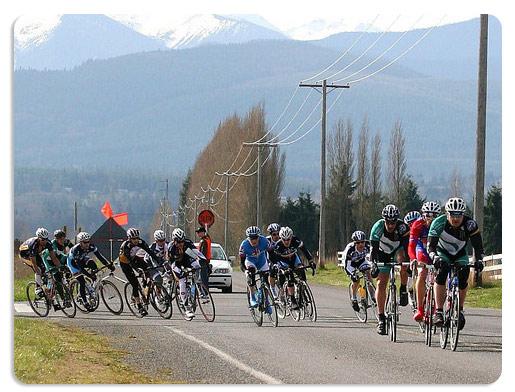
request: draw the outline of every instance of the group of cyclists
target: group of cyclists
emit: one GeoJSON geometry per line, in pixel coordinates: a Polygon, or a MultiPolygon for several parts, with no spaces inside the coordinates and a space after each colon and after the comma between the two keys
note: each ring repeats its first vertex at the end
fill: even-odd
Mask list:
{"type": "MultiPolygon", "coordinates": [[[[98,267],[89,254],[94,254],[99,261],[113,272],[115,268],[91,241],[91,235],[86,232],[80,232],[77,236],[77,244],[73,244],[67,239],[64,231],[59,229],[54,232],[54,239],[50,242],[48,229],[38,228],[35,236],[28,239],[19,246],[19,256],[34,270],[36,284],[36,296],[44,297],[44,279],[47,273],[52,274],[56,283],[56,289],[63,299],[63,306],[70,307],[72,299],[65,296],[62,283],[62,273],[67,271],[76,276],[79,286],[80,296],[87,311],[91,311],[90,306],[86,298],[86,285],[84,275],[95,281],[98,267]]],[[[170,267],[178,283],[180,298],[186,303],[186,278],[184,270],[189,267],[194,270],[195,279],[201,280],[199,259],[206,260],[205,256],[197,249],[192,241],[186,238],[185,232],[179,228],[173,229],[171,242],[166,241],[165,231],[159,230],[154,231],[154,242],[150,245],[140,237],[140,230],[131,227],[127,231],[127,239],[120,245],[119,264],[121,269],[132,287],[132,299],[143,317],[148,313],[142,305],[137,277],[138,270],[148,271],[153,270],[152,279],[158,280],[161,276],[158,268],[170,267]]],[[[190,305],[186,305],[186,317],[191,319],[195,316],[190,305]]],[[[59,305],[54,304],[54,308],[59,305]]]]}
{"type": "Polygon", "coordinates": [[[484,269],[483,259],[484,255],[482,239],[477,222],[465,214],[467,206],[462,198],[452,197],[445,203],[445,214],[441,214],[441,207],[438,202],[432,201],[425,202],[419,211],[410,211],[402,219],[398,208],[392,204],[386,205],[382,211],[382,217],[373,225],[368,241],[363,231],[355,231],[351,237],[352,241],[346,246],[343,254],[345,270],[352,280],[352,306],[355,311],[359,310],[356,294],[359,282],[357,271],[361,271],[369,277],[377,278],[375,297],[378,313],[377,334],[386,335],[386,319],[385,314],[386,292],[390,270],[396,264],[401,264],[400,275],[400,293],[399,306],[408,306],[408,293],[407,286],[408,280],[415,267],[418,273],[413,289],[416,295],[416,308],[412,319],[420,323],[424,316],[424,302],[426,286],[427,266],[432,264],[435,269],[435,281],[434,285],[436,312],[433,317],[433,325],[440,328],[444,322],[443,308],[446,290],[445,286],[451,263],[458,264],[458,283],[460,292],[459,315],[459,330],[463,329],[465,322],[463,307],[466,298],[470,269],[468,256],[466,247],[469,241],[474,250],[475,259],[474,268],[478,274],[484,269]]]}
{"type": "MultiPolygon", "coordinates": [[[[465,318],[462,311],[468,287],[469,263],[466,247],[469,239],[475,253],[475,268],[478,273],[483,269],[483,248],[481,235],[477,223],[466,214],[466,204],[462,198],[452,197],[445,203],[445,214],[441,214],[441,207],[438,202],[432,201],[425,202],[419,211],[410,211],[401,219],[400,210],[391,203],[383,208],[381,218],[373,225],[368,239],[364,231],[358,230],[353,233],[343,253],[345,271],[351,279],[351,306],[357,312],[359,308],[356,294],[359,284],[358,271],[378,280],[375,295],[378,316],[377,333],[386,335],[385,303],[390,270],[396,264],[401,264],[399,306],[408,306],[408,279],[415,267],[419,273],[413,287],[417,301],[413,319],[420,322],[424,315],[425,280],[427,275],[426,266],[432,264],[435,269],[435,282],[434,287],[436,307],[433,322],[436,327],[442,326],[447,276],[451,263],[459,264],[458,276],[460,293],[459,329],[465,326],[465,318]]],[[[268,236],[263,236],[259,227],[251,226],[247,228],[239,249],[240,267],[245,273],[250,295],[250,307],[256,307],[258,303],[256,296],[256,273],[267,282],[274,298],[285,298],[294,310],[298,306],[293,291],[293,274],[280,273],[289,270],[300,279],[306,281],[304,266],[299,256],[301,250],[314,272],[316,267],[313,256],[301,239],[296,236],[290,227],[272,223],[267,228],[268,236]]],[[[193,269],[195,280],[201,280],[208,288],[207,275],[201,277],[201,261],[205,266],[207,258],[185,234],[181,228],[174,229],[169,243],[162,229],[154,231],[154,242],[149,245],[140,237],[140,230],[131,227],[127,231],[127,238],[121,245],[119,255],[120,267],[132,287],[132,298],[143,317],[147,313],[141,302],[136,271],[154,269],[165,264],[170,266],[178,283],[181,299],[186,303],[186,283],[185,268],[193,269]]],[[[35,236],[25,241],[19,248],[20,257],[33,268],[37,284],[36,295],[44,296],[42,289],[45,272],[51,273],[57,284],[56,290],[63,295],[61,271],[66,266],[72,274],[76,274],[80,287],[80,296],[85,300],[85,275],[94,280],[98,265],[88,256],[93,253],[102,264],[114,272],[115,266],[105,258],[91,240],[90,233],[79,232],[75,246],[68,240],[64,231],[57,229],[51,242],[46,228],[38,228],[35,236]]],[[[191,319],[194,315],[192,308],[186,308],[186,316],[191,319]]],[[[70,299],[65,299],[63,306],[70,306],[70,299]]],[[[156,272],[152,279],[159,279],[160,274],[156,272]]],[[[271,312],[268,306],[265,312],[271,312]]]]}

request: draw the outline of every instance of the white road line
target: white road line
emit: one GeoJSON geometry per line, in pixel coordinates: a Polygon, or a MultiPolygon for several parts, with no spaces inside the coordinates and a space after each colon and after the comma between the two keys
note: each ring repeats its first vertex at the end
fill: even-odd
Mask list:
{"type": "Polygon", "coordinates": [[[166,325],[166,328],[181,336],[198,344],[208,350],[209,350],[225,361],[230,363],[241,370],[262,381],[267,384],[282,384],[282,381],[274,378],[266,374],[251,368],[251,367],[239,361],[233,357],[226,353],[193,336],[189,335],[178,329],[166,325]]]}
{"type": "Polygon", "coordinates": [[[17,313],[33,313],[32,309],[28,304],[24,303],[14,303],[14,308],[17,313]]]}

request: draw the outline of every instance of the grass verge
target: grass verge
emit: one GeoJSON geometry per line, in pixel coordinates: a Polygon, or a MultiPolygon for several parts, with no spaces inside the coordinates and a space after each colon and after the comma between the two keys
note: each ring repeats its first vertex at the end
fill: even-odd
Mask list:
{"type": "Polygon", "coordinates": [[[171,379],[149,377],[124,364],[123,360],[124,352],[111,347],[107,338],[73,327],[64,326],[51,322],[26,318],[14,317],[14,372],[19,381],[26,384],[148,384],[173,383],[171,379]]]}
{"type": "MultiPolygon", "coordinates": [[[[497,281],[493,282],[485,282],[481,288],[472,287],[468,290],[465,307],[491,308],[500,309],[502,308],[502,281],[497,281]]],[[[313,277],[308,274],[308,279],[309,283],[341,287],[347,289],[350,280],[340,267],[333,263],[327,263],[324,269],[317,269],[317,274],[313,277]]]]}
{"type": "Polygon", "coordinates": [[[26,301],[27,299],[25,290],[27,285],[29,281],[34,280],[33,275],[32,277],[28,276],[30,277],[15,279],[14,282],[14,301],[26,301]]]}

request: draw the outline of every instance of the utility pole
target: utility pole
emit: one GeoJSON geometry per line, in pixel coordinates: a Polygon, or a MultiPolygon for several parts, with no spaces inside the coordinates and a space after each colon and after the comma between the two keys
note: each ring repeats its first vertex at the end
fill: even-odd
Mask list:
{"type": "Polygon", "coordinates": [[[476,131],[476,174],[475,191],[474,218],[479,226],[480,230],[483,230],[484,206],[484,187],[485,165],[485,148],[486,126],[486,112],[487,90],[487,56],[488,34],[488,14],[481,14],[480,19],[480,34],[479,57],[478,84],[477,130],[476,131]]]}
{"type": "MultiPolygon", "coordinates": [[[[486,112],[487,90],[487,57],[488,35],[488,14],[480,14],[480,34],[479,57],[478,84],[478,105],[477,114],[476,147],[476,177],[475,190],[474,217],[481,231],[484,229],[484,191],[485,169],[485,150],[486,128],[486,112]]],[[[476,283],[479,287],[482,283],[480,277],[482,275],[478,275],[476,283]]]]}
{"type": "Polygon", "coordinates": [[[78,210],[77,203],[75,200],[74,205],[74,236],[75,240],[76,240],[78,232],[78,210]]]}
{"type": "Polygon", "coordinates": [[[327,107],[326,103],[327,99],[327,94],[337,88],[349,88],[349,85],[337,85],[333,84],[327,85],[327,80],[323,79],[322,84],[314,83],[316,84],[309,84],[299,83],[299,87],[309,87],[314,88],[319,92],[318,88],[321,88],[322,99],[321,138],[321,159],[320,182],[320,210],[319,233],[319,263],[320,267],[324,267],[325,263],[325,250],[326,244],[325,237],[326,215],[325,210],[326,188],[326,127],[327,107]],[[328,92],[328,86],[330,89],[328,92]]]}
{"type": "Polygon", "coordinates": [[[229,199],[229,176],[225,174],[225,199],[226,197],[225,204],[225,210],[224,231],[224,248],[227,253],[228,233],[228,223],[229,215],[228,211],[229,199]]]}

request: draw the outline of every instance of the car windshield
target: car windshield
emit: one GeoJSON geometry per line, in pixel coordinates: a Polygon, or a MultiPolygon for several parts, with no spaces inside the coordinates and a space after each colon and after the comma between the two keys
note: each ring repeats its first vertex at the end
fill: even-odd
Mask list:
{"type": "Polygon", "coordinates": [[[211,259],[218,260],[226,260],[226,257],[224,252],[222,248],[213,246],[211,249],[211,259]]]}

